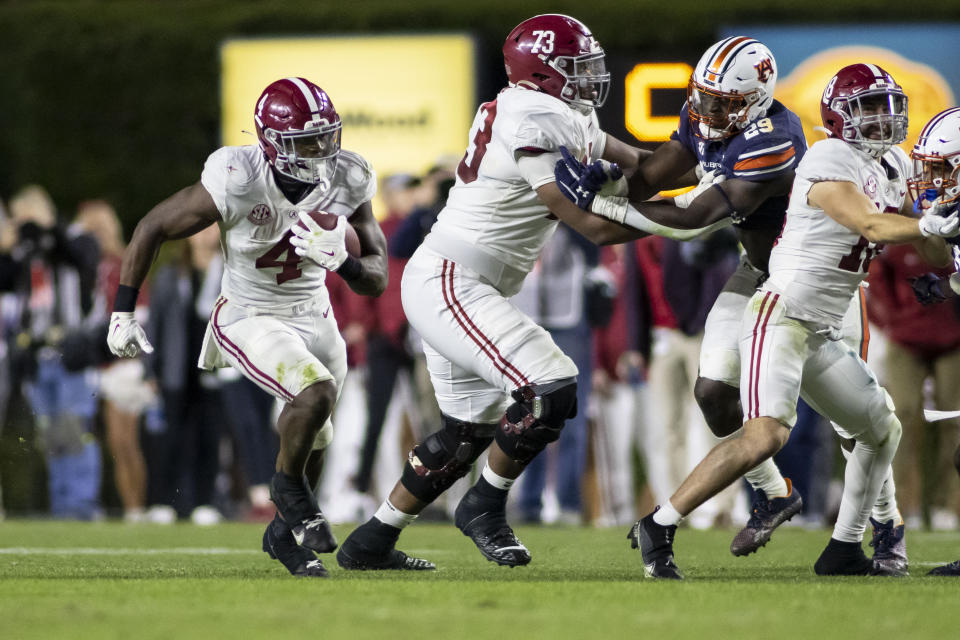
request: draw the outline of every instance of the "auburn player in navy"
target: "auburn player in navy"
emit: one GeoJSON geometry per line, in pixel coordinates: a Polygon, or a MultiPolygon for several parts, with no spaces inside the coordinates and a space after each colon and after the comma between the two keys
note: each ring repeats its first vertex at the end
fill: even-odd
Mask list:
{"type": "MultiPolygon", "coordinates": [[[[726,38],[710,47],[698,62],[688,87],[688,99],[681,112],[677,131],[628,178],[628,197],[597,195],[580,178],[580,206],[634,229],[675,238],[675,229],[691,229],[732,222],[744,251],[739,268],[730,278],[707,318],[695,394],[710,429],[719,437],[729,436],[741,428],[742,414],[739,404],[740,359],[738,341],[739,324],[748,301],[766,276],[769,254],[783,223],[795,169],[807,148],[799,117],[773,98],[777,74],[776,61],[768,48],[755,39],[743,36],[726,38]],[[694,171],[701,178],[697,187],[670,200],[643,202],[659,191],[681,183],[694,171]]],[[[730,549],[737,555],[749,554],[767,542],[774,528],[797,513],[803,501],[770,459],[745,476],[759,493],[748,526],[738,534],[730,549]]],[[[573,176],[584,177],[586,169],[569,160],[558,168],[557,179],[572,186],[564,192],[577,202],[573,176]]],[[[624,228],[623,238],[631,234],[624,228]]]]}

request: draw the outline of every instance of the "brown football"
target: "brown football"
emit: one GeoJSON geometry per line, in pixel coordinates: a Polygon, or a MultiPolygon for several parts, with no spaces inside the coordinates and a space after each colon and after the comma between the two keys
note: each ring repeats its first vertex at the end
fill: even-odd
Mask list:
{"type": "MultiPolygon", "coordinates": [[[[361,257],[361,248],[359,238],[354,228],[348,222],[346,226],[345,237],[345,246],[349,254],[354,257],[361,257]]],[[[338,216],[336,214],[332,214],[320,211],[313,211],[308,214],[321,228],[328,230],[335,228],[338,216]]],[[[302,221],[297,221],[298,226],[305,227],[302,221]]]]}

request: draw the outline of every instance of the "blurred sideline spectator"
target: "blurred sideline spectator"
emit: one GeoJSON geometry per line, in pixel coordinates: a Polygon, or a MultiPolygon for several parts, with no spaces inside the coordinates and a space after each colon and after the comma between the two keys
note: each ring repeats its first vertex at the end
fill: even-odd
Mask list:
{"type": "MultiPolygon", "coordinates": [[[[700,349],[706,317],[727,280],[736,268],[739,259],[734,233],[723,230],[705,238],[683,243],[659,237],[649,237],[638,241],[638,259],[650,298],[653,333],[648,373],[649,396],[647,420],[652,433],[657,457],[663,457],[666,463],[663,475],[653,466],[650,475],[651,487],[659,502],[664,502],[672,487],[678,487],[696,463],[716,442],[694,400],[693,389],[698,373],[700,349]]],[[[726,490],[700,507],[690,518],[690,525],[699,528],[710,527],[716,518],[725,523],[730,521],[738,487],[726,490]]]]}
{"type": "Polygon", "coordinates": [[[564,225],[559,225],[544,247],[535,268],[527,277],[519,293],[511,299],[514,305],[548,331],[558,347],[571,358],[577,367],[577,415],[566,422],[558,440],[547,447],[546,454],[533,459],[521,476],[516,501],[525,522],[558,521],[564,524],[580,524],[583,518],[582,480],[586,466],[588,434],[588,408],[593,360],[591,329],[609,321],[615,285],[611,274],[598,265],[599,248],[564,225]],[[550,483],[553,487],[559,511],[554,519],[553,514],[544,514],[544,491],[550,483]],[[552,471],[552,482],[548,482],[548,465],[552,471]]]}
{"type": "MultiPolygon", "coordinates": [[[[145,409],[157,401],[153,387],[144,381],[144,366],[140,359],[120,360],[112,357],[100,370],[99,385],[103,421],[105,425],[107,442],[114,466],[114,477],[126,521],[139,522],[145,519],[146,485],[146,468],[139,438],[140,421],[145,409]]],[[[97,323],[107,324],[119,280],[124,245],[120,223],[114,208],[105,200],[92,200],[81,203],[78,207],[76,221],[81,228],[95,237],[101,250],[101,258],[98,266],[94,310],[91,314],[97,323]]],[[[136,311],[143,322],[146,318],[146,295],[140,295],[141,304],[136,311]]]]}
{"type": "MultiPolygon", "coordinates": [[[[935,529],[955,530],[958,525],[958,507],[960,503],[960,485],[953,467],[953,455],[958,443],[958,420],[951,420],[929,423],[922,418],[925,403],[939,410],[960,410],[960,395],[957,391],[957,382],[960,378],[960,300],[954,299],[939,305],[922,306],[916,302],[909,280],[930,271],[910,245],[889,246],[874,260],[869,279],[868,300],[871,318],[888,339],[884,367],[884,384],[894,402],[897,415],[903,426],[903,435],[894,463],[898,502],[909,527],[929,526],[935,529]]],[[[934,270],[938,276],[947,277],[953,269],[934,270]]]]}
{"type": "Polygon", "coordinates": [[[46,190],[35,184],[18,191],[10,201],[11,223],[4,232],[4,251],[0,259],[0,290],[14,292],[5,301],[18,331],[9,357],[14,379],[21,381],[35,420],[37,446],[46,455],[50,508],[54,517],[86,519],[103,517],[99,501],[101,470],[101,453],[92,431],[96,406],[91,354],[84,324],[91,310],[99,253],[96,240],[75,225],[67,228],[58,223],[54,204],[46,190]]]}
{"type": "Polygon", "coordinates": [[[180,260],[162,267],[153,281],[147,334],[156,351],[148,356],[147,361],[161,395],[165,427],[148,435],[148,485],[151,522],[171,522],[176,518],[191,518],[196,524],[214,524],[222,517],[213,505],[215,482],[219,468],[219,444],[223,414],[218,378],[215,373],[198,370],[196,363],[208,319],[217,299],[223,267],[217,226],[212,226],[186,239],[180,260]]]}

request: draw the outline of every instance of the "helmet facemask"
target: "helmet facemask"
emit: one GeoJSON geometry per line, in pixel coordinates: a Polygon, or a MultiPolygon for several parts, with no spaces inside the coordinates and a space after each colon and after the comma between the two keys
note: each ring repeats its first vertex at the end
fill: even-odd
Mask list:
{"type": "Polygon", "coordinates": [[[930,155],[914,152],[910,154],[913,162],[913,176],[907,180],[907,186],[914,201],[918,201],[922,198],[932,200],[943,196],[943,203],[953,202],[960,199],[960,183],[958,183],[958,174],[960,174],[960,154],[952,154],[946,157],[935,154],[930,155]],[[927,197],[928,190],[933,190],[936,194],[931,198],[927,197]]]}
{"type": "Polygon", "coordinates": [[[907,110],[907,98],[901,91],[884,88],[864,92],[848,97],[835,98],[829,107],[843,118],[842,139],[875,158],[880,158],[892,147],[903,142],[907,136],[908,121],[907,110]]]}
{"type": "Polygon", "coordinates": [[[761,102],[761,91],[755,90],[745,94],[721,91],[707,87],[698,83],[691,77],[688,87],[688,114],[692,123],[697,125],[696,132],[699,137],[711,140],[723,139],[737,134],[756,117],[751,112],[751,107],[761,102]]]}
{"type": "Polygon", "coordinates": [[[557,70],[565,79],[565,83],[561,93],[561,98],[573,106],[589,109],[599,108],[604,104],[609,93],[611,77],[605,66],[605,53],[600,50],[595,52],[575,57],[567,56],[558,56],[549,61],[548,65],[557,70]]]}
{"type": "Polygon", "coordinates": [[[331,124],[322,119],[318,121],[308,122],[305,129],[281,132],[273,129],[264,129],[264,137],[277,150],[274,166],[279,173],[302,182],[320,185],[323,190],[328,189],[335,173],[340,149],[342,124],[339,120],[331,124]]]}

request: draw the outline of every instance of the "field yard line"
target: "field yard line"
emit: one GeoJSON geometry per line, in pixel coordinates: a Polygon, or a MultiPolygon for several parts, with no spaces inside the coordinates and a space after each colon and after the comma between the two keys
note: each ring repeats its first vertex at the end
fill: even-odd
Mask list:
{"type": "Polygon", "coordinates": [[[187,547],[163,548],[104,548],[82,547],[13,547],[5,548],[0,546],[0,555],[152,555],[171,554],[194,555],[217,555],[258,554],[263,552],[259,549],[235,549],[216,547],[205,548],[187,547]]]}

